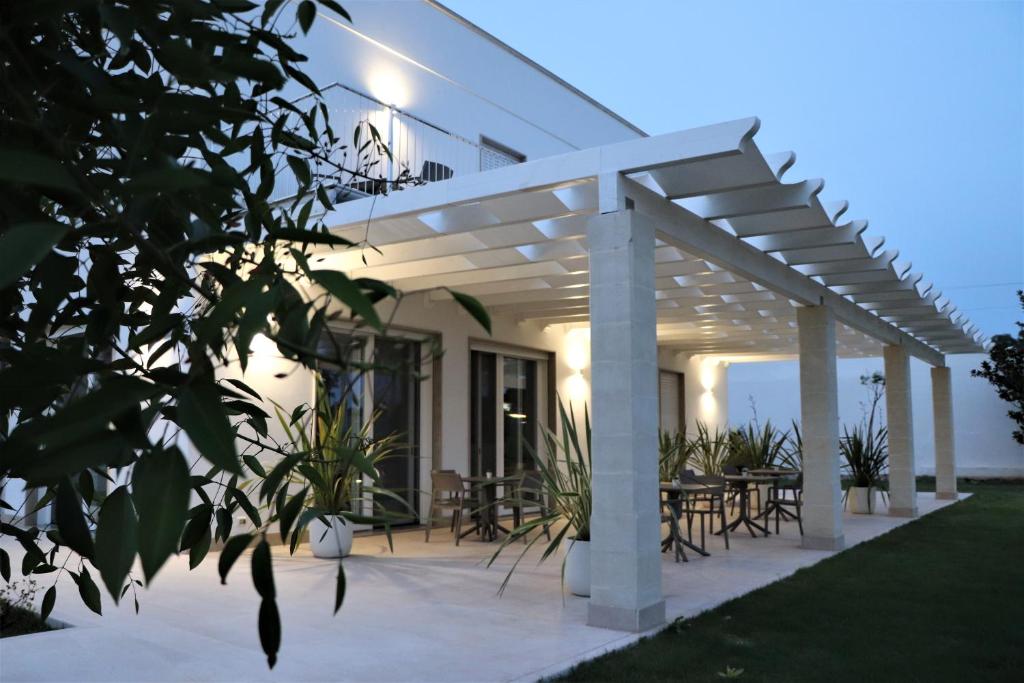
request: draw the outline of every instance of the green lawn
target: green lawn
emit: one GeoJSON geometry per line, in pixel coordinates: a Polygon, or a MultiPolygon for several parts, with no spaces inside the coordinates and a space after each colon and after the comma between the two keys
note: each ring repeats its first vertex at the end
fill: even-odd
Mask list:
{"type": "MultiPolygon", "coordinates": [[[[925,517],[690,620],[681,621],[630,648],[581,665],[560,680],[573,681],[720,681],[732,675],[742,681],[912,682],[957,681],[1024,681],[1024,483],[961,483],[961,490],[976,493],[969,500],[925,517]]],[[[929,481],[921,481],[920,490],[931,490],[929,481]]]]}

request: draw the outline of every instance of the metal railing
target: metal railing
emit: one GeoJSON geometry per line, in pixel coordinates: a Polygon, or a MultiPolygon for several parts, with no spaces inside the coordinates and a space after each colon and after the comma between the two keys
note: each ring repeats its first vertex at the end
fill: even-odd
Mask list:
{"type": "MultiPolygon", "coordinates": [[[[359,167],[361,174],[355,175],[336,190],[336,201],[344,201],[412,184],[421,184],[479,172],[481,168],[481,145],[451,132],[418,116],[386,104],[380,100],[343,84],[335,83],[321,89],[323,100],[327,108],[332,128],[337,135],[347,142],[345,166],[351,168],[359,167]],[[373,144],[359,150],[371,138],[370,125],[378,132],[381,142],[390,152],[390,159],[384,154],[375,154],[373,144]],[[353,140],[353,134],[359,130],[358,142],[353,140]]],[[[275,192],[276,197],[294,196],[295,182],[283,181],[275,192]]]]}

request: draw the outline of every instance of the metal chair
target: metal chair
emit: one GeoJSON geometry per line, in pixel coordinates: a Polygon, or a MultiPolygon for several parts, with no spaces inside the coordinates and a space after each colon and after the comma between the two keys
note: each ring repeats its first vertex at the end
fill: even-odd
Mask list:
{"type": "Polygon", "coordinates": [[[763,513],[766,525],[772,513],[775,513],[776,534],[779,535],[780,519],[783,515],[796,518],[801,536],[803,535],[802,520],[802,471],[795,478],[778,480],[769,492],[769,497],[763,513]],[[785,497],[787,492],[793,492],[793,498],[785,497]]]}
{"type": "MultiPolygon", "coordinates": [[[[661,522],[669,525],[670,536],[668,541],[674,549],[675,562],[689,562],[684,550],[680,526],[680,516],[678,510],[679,499],[669,500],[661,499],[661,522]]],[[[662,551],[665,549],[665,544],[663,544],[662,551]]]]}
{"type": "MultiPolygon", "coordinates": [[[[513,512],[513,527],[519,527],[523,522],[525,508],[536,508],[541,516],[548,514],[549,508],[543,486],[542,474],[536,470],[520,470],[513,488],[513,496],[508,502],[513,512]]],[[[551,538],[549,525],[543,524],[543,532],[550,541],[551,538]]],[[[522,539],[526,542],[525,534],[522,539]]]]}
{"type": "Polygon", "coordinates": [[[436,512],[447,509],[452,511],[452,517],[451,526],[454,533],[456,546],[460,544],[463,516],[463,511],[467,508],[473,509],[476,500],[467,489],[464,481],[459,473],[453,470],[433,470],[431,474],[432,489],[430,510],[427,521],[425,542],[429,542],[432,527],[436,512]]]}
{"type": "Polygon", "coordinates": [[[697,491],[682,490],[680,500],[680,520],[685,514],[687,522],[688,540],[693,543],[692,527],[695,516],[700,519],[700,548],[705,549],[707,532],[714,533],[715,517],[719,519],[722,534],[724,538],[726,549],[729,549],[728,525],[725,509],[727,492],[725,480],[722,476],[689,474],[681,476],[680,481],[684,484],[698,484],[704,488],[697,491]]]}

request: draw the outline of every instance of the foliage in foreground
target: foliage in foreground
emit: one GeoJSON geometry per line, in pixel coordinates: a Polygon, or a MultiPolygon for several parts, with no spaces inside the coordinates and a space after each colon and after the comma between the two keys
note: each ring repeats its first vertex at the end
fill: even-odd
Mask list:
{"type": "MultiPolygon", "coordinates": [[[[983,361],[979,369],[972,370],[972,375],[986,379],[996,387],[999,398],[1011,404],[1008,414],[1017,427],[1013,432],[1013,437],[1019,444],[1024,444],[1024,322],[1017,322],[1017,336],[1002,334],[993,336],[988,360],[983,361]]],[[[1017,296],[1020,303],[1024,309],[1024,290],[1018,290],[1017,296]]]]}
{"type": "MultiPolygon", "coordinates": [[[[385,301],[395,310],[403,295],[380,281],[353,278],[319,265],[313,253],[354,246],[328,231],[322,218],[331,211],[333,192],[358,177],[377,181],[388,151],[373,127],[335,132],[316,84],[301,70],[306,58],[290,45],[295,30],[308,32],[320,10],[346,22],[349,15],[333,0],[252,3],[245,0],[11,0],[0,4],[0,428],[0,485],[6,498],[18,479],[27,483],[27,507],[0,502],[11,522],[0,527],[26,550],[19,572],[52,581],[41,602],[44,616],[55,606],[57,578],[70,573],[87,607],[101,613],[100,584],[118,601],[155,577],[171,554],[187,551],[192,568],[204,560],[213,542],[224,542],[218,565],[223,580],[244,550],[252,546],[252,579],[261,598],[258,633],[270,667],[276,662],[281,636],[268,535],[269,525],[278,523],[284,535],[293,530],[309,489],[289,490],[290,474],[311,456],[308,452],[283,452],[270,441],[262,397],[242,380],[221,373],[234,358],[244,372],[253,342],[261,334],[298,367],[312,368],[322,361],[347,369],[355,331],[388,332],[388,322],[375,307],[385,301]],[[22,528],[34,512],[48,505],[54,510],[55,529],[22,528]],[[234,534],[231,525],[237,511],[250,518],[255,532],[234,534]],[[258,478],[257,501],[250,498],[241,483],[258,478]],[[291,198],[278,202],[280,186],[299,188],[291,198]],[[201,456],[187,457],[186,442],[201,456]],[[352,332],[330,331],[333,322],[352,332]],[[143,576],[132,573],[138,558],[143,576]]],[[[452,296],[487,328],[490,320],[476,301],[455,292],[452,296]]],[[[11,558],[0,549],[0,575],[11,581],[11,558]]],[[[339,562],[335,612],[344,596],[345,575],[339,562]]]]}

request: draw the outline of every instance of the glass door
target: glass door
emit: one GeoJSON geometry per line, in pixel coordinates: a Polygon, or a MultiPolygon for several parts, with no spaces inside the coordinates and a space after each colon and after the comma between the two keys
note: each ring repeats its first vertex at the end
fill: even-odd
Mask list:
{"type": "Polygon", "coordinates": [[[470,414],[470,472],[475,476],[490,474],[498,476],[508,476],[524,469],[534,469],[533,453],[537,444],[541,398],[539,388],[544,361],[494,352],[475,350],[471,352],[470,414]]]}
{"type": "Polygon", "coordinates": [[[400,515],[412,515],[412,518],[398,523],[418,523],[418,509],[420,430],[420,386],[419,377],[420,343],[401,339],[375,338],[374,343],[375,368],[373,372],[373,411],[375,418],[373,425],[374,438],[379,439],[391,436],[395,438],[394,453],[379,464],[380,479],[375,485],[389,490],[406,502],[407,506],[382,495],[377,502],[386,509],[400,515]]]}

